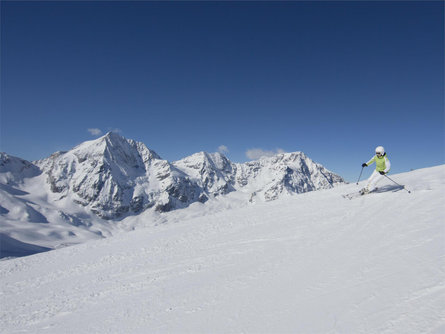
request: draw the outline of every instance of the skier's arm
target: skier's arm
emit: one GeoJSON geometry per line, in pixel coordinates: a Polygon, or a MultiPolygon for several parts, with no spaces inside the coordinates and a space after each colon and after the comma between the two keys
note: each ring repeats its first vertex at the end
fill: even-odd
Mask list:
{"type": "Polygon", "coordinates": [[[369,160],[366,164],[368,166],[374,162],[375,162],[375,158],[377,157],[373,156],[373,158],[369,160]]]}

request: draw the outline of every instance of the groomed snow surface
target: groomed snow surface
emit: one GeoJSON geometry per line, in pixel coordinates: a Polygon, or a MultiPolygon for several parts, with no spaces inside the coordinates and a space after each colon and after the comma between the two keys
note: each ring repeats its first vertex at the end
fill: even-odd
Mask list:
{"type": "Polygon", "coordinates": [[[266,203],[260,202],[229,209],[220,208],[215,213],[197,216],[197,206],[163,214],[164,224],[153,225],[147,222],[145,227],[108,238],[30,256],[0,262],[0,332],[6,333],[308,333],[445,333],[445,208],[445,165],[396,175],[390,177],[410,189],[411,194],[387,180],[383,181],[379,192],[351,200],[342,198],[341,194],[357,190],[361,185],[349,184],[326,190],[307,193],[266,203]]]}

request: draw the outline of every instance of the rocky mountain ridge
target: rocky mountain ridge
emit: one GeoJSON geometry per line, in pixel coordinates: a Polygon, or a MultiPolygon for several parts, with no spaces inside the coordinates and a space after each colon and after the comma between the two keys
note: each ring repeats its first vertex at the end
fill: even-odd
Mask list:
{"type": "Polygon", "coordinates": [[[44,181],[44,185],[56,202],[61,200],[70,201],[87,209],[103,219],[119,219],[127,215],[136,215],[148,209],[164,212],[185,207],[195,202],[205,202],[211,198],[238,191],[250,194],[251,201],[259,200],[270,201],[285,195],[330,188],[344,182],[342,178],[313,161],[302,152],[284,153],[271,157],[244,163],[233,163],[220,153],[212,153],[200,152],[175,162],[169,162],[143,144],[111,132],[95,140],[85,142],[66,152],[57,152],[47,158],[32,163],[3,153],[0,157],[0,182],[11,185],[19,185],[24,179],[39,177],[44,181]]]}

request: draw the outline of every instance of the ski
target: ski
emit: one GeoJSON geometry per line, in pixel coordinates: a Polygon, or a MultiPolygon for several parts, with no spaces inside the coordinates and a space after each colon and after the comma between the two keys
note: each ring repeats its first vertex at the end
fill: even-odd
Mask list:
{"type": "Polygon", "coordinates": [[[363,195],[359,192],[353,192],[355,193],[343,194],[342,193],[342,197],[346,199],[352,200],[354,198],[362,196],[363,195]]]}
{"type": "Polygon", "coordinates": [[[359,191],[347,194],[342,194],[342,197],[347,199],[351,200],[355,198],[367,195],[374,193],[379,189],[377,188],[369,192],[363,193],[365,192],[359,191]]]}

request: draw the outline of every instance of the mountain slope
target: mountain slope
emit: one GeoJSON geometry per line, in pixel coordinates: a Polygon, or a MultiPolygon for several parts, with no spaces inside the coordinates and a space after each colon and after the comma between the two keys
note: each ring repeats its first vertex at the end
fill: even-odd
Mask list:
{"type": "Polygon", "coordinates": [[[31,163],[25,160],[15,157],[9,155],[5,153],[0,152],[0,183],[6,185],[17,185],[22,184],[24,179],[27,178],[34,177],[40,174],[41,172],[38,167],[31,163]]]}
{"type": "MultiPolygon", "coordinates": [[[[1,332],[27,331],[35,333],[97,333],[182,332],[229,333],[236,332],[259,333],[442,333],[445,328],[445,265],[444,235],[445,165],[392,176],[394,180],[409,187],[411,194],[388,182],[382,182],[380,192],[349,201],[340,196],[360,186],[348,185],[228,210],[224,209],[203,217],[193,217],[204,205],[198,203],[185,210],[178,210],[162,214],[165,223],[104,239],[23,258],[0,262],[0,285],[2,289],[1,332]]],[[[234,194],[209,204],[225,206],[234,194]]]]}

